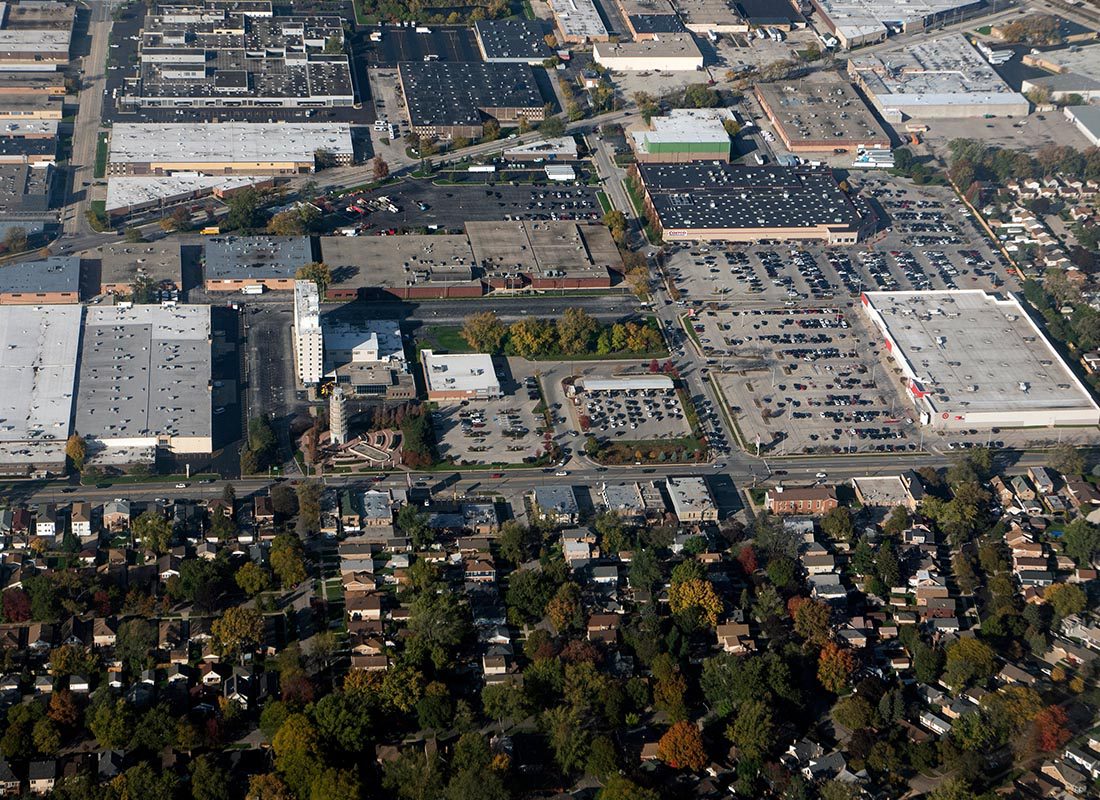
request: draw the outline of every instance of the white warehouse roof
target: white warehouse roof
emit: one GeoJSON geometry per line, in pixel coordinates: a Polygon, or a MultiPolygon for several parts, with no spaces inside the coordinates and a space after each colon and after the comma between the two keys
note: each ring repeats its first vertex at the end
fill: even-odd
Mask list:
{"type": "Polygon", "coordinates": [[[110,163],[186,162],[193,163],[282,162],[313,162],[317,150],[328,150],[334,157],[353,156],[353,148],[349,124],[340,123],[260,123],[223,122],[219,123],[117,123],[112,130],[110,144],[110,163]]]}

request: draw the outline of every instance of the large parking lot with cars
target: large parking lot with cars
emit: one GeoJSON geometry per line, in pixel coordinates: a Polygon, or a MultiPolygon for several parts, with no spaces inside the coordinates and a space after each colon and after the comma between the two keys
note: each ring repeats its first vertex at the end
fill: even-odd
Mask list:
{"type": "Polygon", "coordinates": [[[678,438],[689,435],[691,430],[677,393],[674,389],[662,390],[658,389],[628,390],[609,392],[590,392],[580,389],[572,398],[572,422],[581,432],[611,441],[649,441],[678,438]]]}

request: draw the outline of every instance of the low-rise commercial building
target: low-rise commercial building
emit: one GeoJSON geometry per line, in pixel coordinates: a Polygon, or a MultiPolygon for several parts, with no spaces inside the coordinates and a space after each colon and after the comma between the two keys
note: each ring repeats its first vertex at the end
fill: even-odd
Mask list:
{"type": "Polygon", "coordinates": [[[1086,46],[1074,46],[1061,49],[1029,52],[1022,57],[1023,63],[1049,71],[1050,75],[1023,79],[1022,92],[1036,92],[1046,96],[1053,102],[1065,101],[1075,95],[1086,103],[1100,99],[1100,44],[1090,44],[1086,46]]]}
{"type": "Polygon", "coordinates": [[[540,20],[529,20],[520,18],[498,20],[478,20],[474,26],[477,44],[484,61],[492,63],[525,63],[533,66],[538,65],[553,55],[545,37],[547,32],[540,20]]]}
{"type": "Polygon", "coordinates": [[[703,66],[703,56],[691,33],[679,33],[657,34],[651,38],[632,42],[597,42],[593,47],[593,61],[612,71],[690,71],[701,70],[703,66]]]}
{"type": "Polygon", "coordinates": [[[429,62],[404,62],[398,65],[398,74],[411,126],[416,133],[427,136],[476,138],[482,135],[484,122],[491,118],[504,125],[517,123],[522,119],[532,122],[542,121],[544,114],[544,100],[531,67],[525,63],[429,62]]]}
{"type": "Polygon", "coordinates": [[[680,478],[668,477],[665,483],[674,512],[681,523],[714,522],[718,520],[718,509],[704,477],[686,477],[680,478]]]}
{"type": "Polygon", "coordinates": [[[527,290],[553,290],[610,288],[613,274],[623,273],[622,257],[606,226],[568,221],[512,221],[508,222],[467,222],[466,229],[476,264],[481,268],[486,285],[496,291],[527,290]]]}
{"type": "Polygon", "coordinates": [[[731,138],[726,126],[730,123],[736,123],[736,117],[730,109],[674,109],[664,116],[652,118],[648,126],[630,130],[628,140],[634,151],[637,161],[644,163],[679,163],[695,161],[729,161],[731,156],[731,138]]]}
{"type": "Polygon", "coordinates": [[[350,126],[344,123],[255,123],[222,122],[214,123],[116,123],[111,130],[107,175],[169,175],[180,172],[208,175],[287,175],[313,173],[320,152],[337,164],[351,164],[354,154],[350,126]]]}
{"type": "Polygon", "coordinates": [[[892,33],[917,32],[936,25],[957,22],[988,8],[984,0],[911,0],[903,5],[882,0],[810,0],[817,18],[837,40],[841,48],[848,49],[883,41],[892,33]]]}
{"type": "Polygon", "coordinates": [[[204,279],[206,291],[239,291],[249,286],[261,286],[266,290],[293,291],[295,282],[295,276],[298,269],[314,261],[311,239],[304,236],[257,236],[247,237],[225,236],[207,238],[205,246],[204,279]]]}
{"type": "Polygon", "coordinates": [[[668,0],[616,0],[616,4],[630,32],[632,38],[637,41],[654,38],[660,34],[684,32],[686,28],[668,0]]]}
{"type": "Polygon", "coordinates": [[[422,350],[421,358],[429,400],[441,402],[474,399],[490,399],[503,396],[491,354],[436,354],[429,350],[422,350]]]}
{"type": "Polygon", "coordinates": [[[691,240],[757,241],[765,239],[825,241],[830,244],[853,244],[873,228],[874,219],[840,188],[832,172],[826,169],[701,163],[697,164],[640,164],[637,169],[647,213],[660,227],[666,239],[691,240]]]}
{"type": "Polygon", "coordinates": [[[1100,146],[1100,106],[1090,105],[1079,105],[1075,106],[1065,106],[1064,115],[1093,146],[1100,146]]]}
{"type": "Polygon", "coordinates": [[[895,51],[851,58],[848,62],[848,73],[889,123],[901,122],[908,118],[929,119],[995,116],[1027,116],[1031,105],[1021,93],[1013,91],[961,33],[952,33],[938,38],[922,40],[895,51]]]}
{"type": "Polygon", "coordinates": [[[786,148],[793,153],[808,153],[853,152],[861,148],[890,149],[891,143],[889,135],[850,83],[832,72],[815,80],[800,80],[797,84],[777,83],[754,85],[754,91],[757,99],[786,148]]]}
{"type": "Polygon", "coordinates": [[[981,290],[867,292],[862,295],[862,309],[882,337],[887,350],[905,378],[907,394],[918,410],[921,423],[939,429],[1052,427],[1059,425],[1095,425],[1100,423],[1100,407],[1014,296],[1002,300],[981,290]]]}
{"type": "Polygon", "coordinates": [[[560,37],[565,43],[582,44],[593,42],[607,42],[610,36],[594,0],[551,0],[550,5],[560,37]]]}
{"type": "Polygon", "coordinates": [[[350,397],[391,401],[404,401],[416,398],[415,382],[409,370],[399,323],[394,320],[371,320],[352,324],[323,319],[322,324],[324,344],[324,380],[333,382],[350,397]]]}
{"type": "Polygon", "coordinates": [[[476,297],[485,293],[480,275],[475,275],[473,252],[467,235],[411,235],[358,237],[328,236],[320,238],[321,260],[328,265],[333,274],[333,280],[326,292],[326,300],[363,299],[394,296],[405,299],[476,297]]]}
{"type": "Polygon", "coordinates": [[[272,178],[262,176],[240,175],[223,176],[175,173],[171,175],[134,177],[130,176],[113,176],[108,179],[108,184],[105,211],[114,222],[138,214],[158,210],[210,196],[226,201],[239,191],[248,188],[270,188],[274,182],[272,178]]]}
{"type": "Polygon", "coordinates": [[[135,243],[125,242],[108,242],[84,254],[84,264],[89,277],[88,282],[100,294],[112,294],[129,295],[135,283],[141,281],[158,288],[180,290],[182,282],[182,269],[180,243],[176,241],[162,240],[158,242],[135,243]]]}
{"type": "Polygon", "coordinates": [[[43,305],[74,304],[80,302],[81,266],[80,258],[73,256],[54,256],[47,259],[0,266],[0,305],[43,305]]]}

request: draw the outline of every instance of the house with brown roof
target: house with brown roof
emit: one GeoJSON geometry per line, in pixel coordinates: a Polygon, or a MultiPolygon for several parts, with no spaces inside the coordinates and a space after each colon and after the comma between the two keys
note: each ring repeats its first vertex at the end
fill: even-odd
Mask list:
{"type": "Polygon", "coordinates": [[[716,630],[717,642],[725,652],[737,654],[744,653],[755,650],[755,642],[751,636],[748,623],[729,622],[718,625],[716,630]]]}
{"type": "Polygon", "coordinates": [[[837,508],[838,504],[834,486],[785,487],[781,486],[768,490],[765,496],[765,507],[768,511],[780,515],[796,514],[801,515],[823,515],[837,508]]]}

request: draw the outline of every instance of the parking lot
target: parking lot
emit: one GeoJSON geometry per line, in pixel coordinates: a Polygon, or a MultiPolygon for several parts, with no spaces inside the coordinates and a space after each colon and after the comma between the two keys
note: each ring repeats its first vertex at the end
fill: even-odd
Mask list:
{"type": "Polygon", "coordinates": [[[679,438],[690,434],[690,427],[676,391],[651,389],[610,392],[591,392],[580,390],[572,397],[571,421],[582,433],[613,441],[619,439],[626,441],[648,441],[679,438]]]}
{"type": "Polygon", "coordinates": [[[431,413],[440,457],[453,460],[455,464],[518,464],[541,451],[543,438],[539,431],[544,425],[544,418],[533,410],[542,402],[537,380],[528,363],[519,359],[508,359],[508,375],[500,375],[503,398],[488,400],[472,400],[462,404],[442,404],[431,413]]]}
{"type": "Polygon", "coordinates": [[[479,181],[468,184],[437,186],[429,180],[407,179],[374,192],[349,195],[333,200],[333,209],[326,219],[327,229],[358,227],[362,233],[372,234],[392,229],[397,231],[436,226],[439,230],[462,231],[465,221],[527,220],[579,220],[596,221],[602,218],[594,189],[583,185],[528,185],[492,184],[479,181]],[[363,207],[384,195],[397,211],[373,210],[363,207]]]}
{"type": "Polygon", "coordinates": [[[692,322],[696,333],[717,359],[708,360],[712,380],[717,382],[750,449],[759,440],[762,452],[785,454],[804,452],[915,451],[918,446],[913,410],[892,384],[891,376],[876,356],[878,348],[870,334],[837,307],[817,309],[757,309],[703,312],[692,322]],[[716,357],[737,356],[719,362],[716,357]]]}

